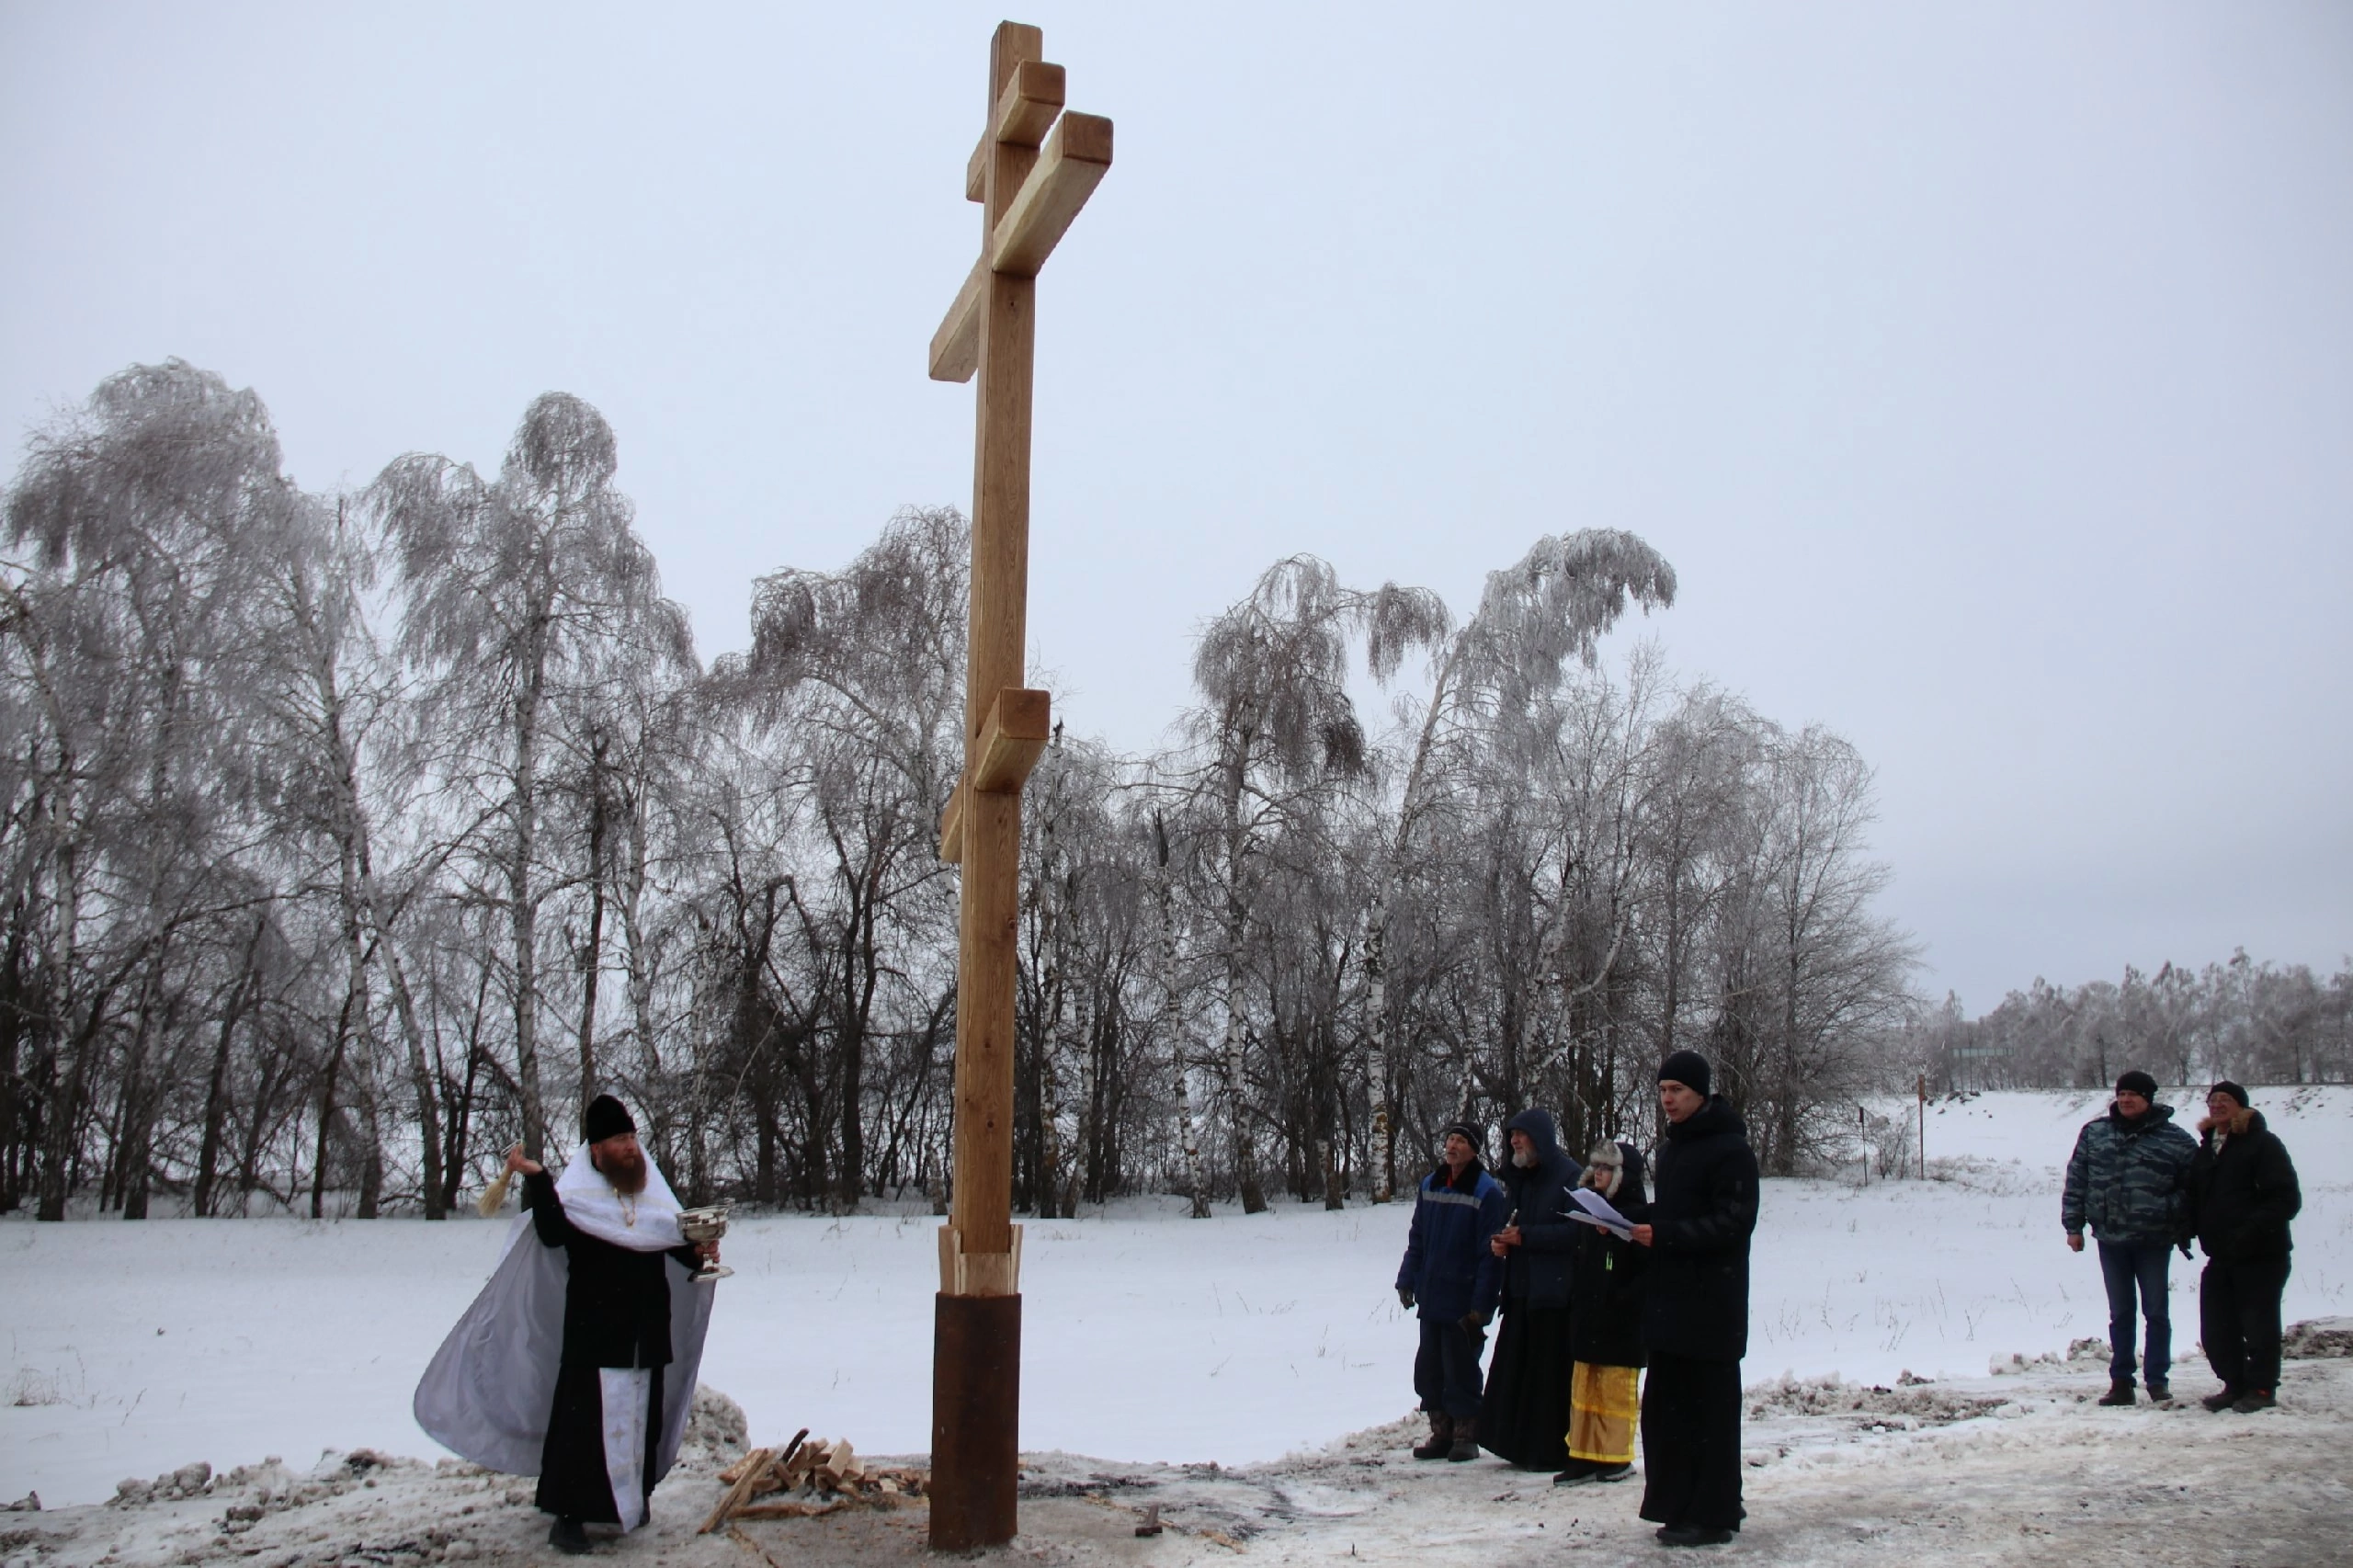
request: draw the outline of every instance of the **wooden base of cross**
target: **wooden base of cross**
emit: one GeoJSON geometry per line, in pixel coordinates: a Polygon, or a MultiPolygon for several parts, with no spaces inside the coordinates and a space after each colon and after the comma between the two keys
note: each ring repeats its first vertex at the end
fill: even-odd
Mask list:
{"type": "Polygon", "coordinates": [[[1111,163],[1111,122],[1063,110],[1064,71],[1043,61],[1040,28],[1005,22],[993,37],[986,122],[965,172],[965,196],[983,206],[981,253],[931,342],[930,375],[954,382],[978,376],[964,770],[941,819],[941,857],[961,863],[950,1222],[940,1235],[941,1286],[936,1301],[930,1545],[962,1551],[1006,1542],[1016,1533],[1020,1348],[1019,1230],[1011,1223],[1013,1083],[1022,787],[1051,735],[1048,694],[1023,688],[1036,276],[1111,163]]]}

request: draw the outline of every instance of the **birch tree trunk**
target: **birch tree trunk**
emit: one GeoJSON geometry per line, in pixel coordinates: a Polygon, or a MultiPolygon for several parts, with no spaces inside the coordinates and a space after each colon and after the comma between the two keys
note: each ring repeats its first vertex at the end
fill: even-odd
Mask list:
{"type": "Polygon", "coordinates": [[[547,1136],[537,1042],[537,894],[533,886],[532,863],[537,846],[540,724],[545,676],[546,611],[543,608],[532,639],[532,654],[526,668],[524,687],[516,701],[514,719],[515,767],[511,799],[512,830],[506,864],[515,993],[513,998],[518,1090],[524,1123],[523,1139],[526,1154],[536,1161],[546,1153],[547,1136]]]}
{"type": "Polygon", "coordinates": [[[1177,949],[1168,840],[1165,824],[1156,815],[1154,824],[1158,869],[1156,892],[1161,989],[1158,1028],[1163,1039],[1168,1040],[1174,1078],[1176,1113],[1190,1218],[1205,1220],[1211,1216],[1188,1085],[1189,1066],[1184,1046],[1184,1030],[1177,964],[1177,949]]]}
{"type": "Polygon", "coordinates": [[[1245,724],[1229,743],[1232,749],[1224,789],[1225,909],[1222,929],[1223,1017],[1221,1053],[1234,1174],[1245,1214],[1264,1213],[1268,1207],[1258,1176],[1252,1130],[1245,1057],[1245,1019],[1241,1001],[1245,980],[1243,945],[1247,936],[1248,904],[1244,884],[1249,846],[1242,812],[1253,730],[1245,724]]]}
{"type": "Polygon", "coordinates": [[[587,874],[590,891],[590,910],[585,945],[581,960],[584,973],[582,1007],[577,1036],[577,1049],[580,1064],[579,1108],[585,1118],[586,1106],[601,1091],[597,1071],[595,1035],[602,958],[601,942],[606,903],[605,849],[608,816],[603,774],[607,742],[599,735],[594,743],[587,874]]]}
{"type": "Polygon", "coordinates": [[[209,1075],[197,1176],[192,1194],[192,1213],[197,1217],[210,1217],[222,1139],[226,1122],[232,1045],[235,1028],[256,987],[256,966],[260,942],[267,928],[267,914],[256,915],[253,937],[248,943],[244,968],[231,988],[217,1033],[215,1050],[209,1075]]]}

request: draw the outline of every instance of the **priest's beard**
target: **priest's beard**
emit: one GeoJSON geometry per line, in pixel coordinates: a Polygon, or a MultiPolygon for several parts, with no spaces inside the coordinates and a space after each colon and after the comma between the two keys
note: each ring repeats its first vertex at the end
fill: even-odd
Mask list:
{"type": "Polygon", "coordinates": [[[1519,1148],[1513,1151],[1511,1154],[1511,1165],[1522,1169],[1533,1169],[1539,1163],[1539,1157],[1534,1148],[1519,1148]]]}
{"type": "Polygon", "coordinates": [[[633,1195],[642,1191],[647,1182],[648,1171],[642,1153],[634,1152],[603,1154],[591,1151],[592,1163],[616,1190],[623,1195],[633,1195]]]}

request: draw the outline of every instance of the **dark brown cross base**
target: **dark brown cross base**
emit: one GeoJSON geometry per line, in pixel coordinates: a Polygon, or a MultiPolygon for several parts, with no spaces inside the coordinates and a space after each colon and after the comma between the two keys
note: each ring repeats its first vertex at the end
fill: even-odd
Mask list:
{"type": "Polygon", "coordinates": [[[1023,688],[1036,276],[1111,162],[1111,122],[1063,110],[1064,71],[1043,62],[1040,29],[1001,23],[992,43],[987,122],[966,170],[965,195],[984,207],[981,254],[931,343],[931,376],[958,382],[978,375],[965,767],[941,820],[941,857],[961,864],[950,1223],[940,1232],[941,1286],[936,1307],[930,1545],[960,1551],[1009,1541],[1016,1533],[1020,1337],[1019,1230],[1011,1223],[1013,1088],[1021,789],[1050,735],[1048,694],[1023,688]]]}
{"type": "Polygon", "coordinates": [[[1017,1294],[995,1297],[953,1296],[942,1292],[936,1297],[934,1397],[929,1540],[934,1549],[961,1550],[1009,1541],[1017,1531],[1017,1501],[1021,1297],[1017,1294]]]}

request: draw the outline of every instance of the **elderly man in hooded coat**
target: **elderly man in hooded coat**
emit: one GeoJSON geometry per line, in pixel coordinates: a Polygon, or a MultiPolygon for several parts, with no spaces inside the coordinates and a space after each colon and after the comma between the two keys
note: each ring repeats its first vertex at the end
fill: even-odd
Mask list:
{"type": "Polygon", "coordinates": [[[568,1554],[588,1551],[587,1523],[635,1528],[645,1521],[654,1486],[675,1460],[690,1405],[712,1295],[690,1282],[699,1263],[717,1258],[716,1244],[688,1246],[681,1234],[677,1199],[636,1140],[634,1123],[618,1099],[601,1095],[586,1109],[582,1144],[560,1177],[516,1149],[508,1156],[507,1174],[524,1176],[524,1210],[497,1271],[435,1357],[417,1390],[414,1408],[421,1427],[450,1449],[490,1469],[538,1476],[537,1506],[556,1517],[549,1542],[568,1554]]]}
{"type": "Polygon", "coordinates": [[[1582,1226],[1568,1220],[1569,1192],[1582,1174],[1576,1162],[1559,1147],[1554,1119],[1541,1108],[1520,1112],[1506,1124],[1508,1159],[1502,1175],[1513,1218],[1490,1242],[1492,1253],[1506,1261],[1501,1321],[1490,1367],[1478,1432],[1480,1446],[1519,1468],[1559,1471],[1565,1458],[1570,1403],[1571,1262],[1582,1226]]]}

